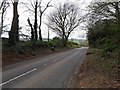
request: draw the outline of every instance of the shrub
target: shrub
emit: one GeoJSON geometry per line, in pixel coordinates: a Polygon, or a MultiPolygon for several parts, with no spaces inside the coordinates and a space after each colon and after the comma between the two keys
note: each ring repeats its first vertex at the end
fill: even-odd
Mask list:
{"type": "Polygon", "coordinates": [[[51,41],[50,39],[49,45],[53,46],[51,47],[57,47],[55,48],[62,47],[63,47],[62,40],[62,39],[58,37],[54,37],[51,41]]]}
{"type": "Polygon", "coordinates": [[[110,57],[111,53],[115,51],[117,47],[114,43],[112,43],[108,42],[110,43],[105,43],[102,48],[101,56],[104,57],[110,57]]]}
{"type": "Polygon", "coordinates": [[[24,42],[20,42],[18,43],[14,46],[4,45],[3,50],[3,52],[15,52],[17,54],[21,54],[32,53],[34,51],[40,50],[42,48],[46,48],[53,47],[53,44],[49,43],[51,42],[41,41],[28,41],[24,42]]]}

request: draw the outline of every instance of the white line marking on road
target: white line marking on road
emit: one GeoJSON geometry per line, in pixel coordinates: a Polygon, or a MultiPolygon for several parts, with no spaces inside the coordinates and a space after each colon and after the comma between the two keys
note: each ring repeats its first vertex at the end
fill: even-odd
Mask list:
{"type": "Polygon", "coordinates": [[[18,75],[18,76],[11,79],[7,81],[0,84],[0,86],[2,86],[8,83],[17,79],[30,73],[37,70],[37,68],[35,68],[31,70],[20,75],[18,75]]]}

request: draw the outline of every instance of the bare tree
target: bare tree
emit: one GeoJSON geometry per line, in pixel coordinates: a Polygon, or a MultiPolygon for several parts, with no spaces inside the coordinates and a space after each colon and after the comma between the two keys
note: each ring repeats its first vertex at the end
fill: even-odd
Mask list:
{"type": "Polygon", "coordinates": [[[39,26],[39,40],[43,41],[42,40],[41,27],[42,21],[42,17],[44,13],[47,9],[47,8],[51,6],[50,3],[51,1],[48,2],[46,6],[42,6],[41,2],[42,4],[42,0],[38,1],[38,0],[33,1],[33,2],[30,0],[30,7],[27,7],[29,6],[24,3],[23,3],[27,8],[28,10],[35,14],[34,27],[35,36],[35,40],[37,40],[38,39],[37,28],[39,26]],[[38,25],[37,21],[39,17],[39,25],[38,25]]]}
{"type": "Polygon", "coordinates": [[[49,22],[48,26],[57,34],[61,37],[63,41],[63,45],[66,46],[67,44],[68,39],[72,31],[73,31],[79,26],[81,21],[83,20],[80,19],[80,15],[78,11],[79,11],[79,8],[73,3],[65,2],[67,3],[63,3],[65,4],[63,5],[60,4],[58,8],[52,13],[51,14],[49,17],[49,22]]]}
{"type": "Polygon", "coordinates": [[[31,29],[31,40],[34,40],[35,34],[34,36],[34,32],[33,25],[31,23],[29,17],[27,20],[29,25],[31,29]]]}
{"type": "Polygon", "coordinates": [[[11,45],[15,45],[17,41],[18,43],[19,40],[19,21],[18,17],[19,19],[18,10],[18,1],[20,0],[14,0],[13,5],[13,17],[11,29],[9,33],[9,42],[11,45]]]}
{"type": "Polygon", "coordinates": [[[41,1],[39,4],[39,15],[40,13],[39,18],[40,16],[39,24],[40,22],[39,27],[39,40],[43,41],[42,40],[41,27],[42,21],[42,17],[44,13],[47,9],[47,8],[53,6],[51,5],[50,4],[51,1],[50,0],[42,11],[41,1]]]}
{"type": "Polygon", "coordinates": [[[9,6],[9,4],[7,0],[2,0],[2,2],[0,4],[0,8],[1,14],[0,12],[1,16],[0,27],[0,39],[1,37],[1,36],[3,29],[5,26],[2,24],[4,24],[4,20],[5,14],[7,10],[7,9],[9,6]]]}
{"type": "Polygon", "coordinates": [[[38,24],[37,19],[38,21],[38,4],[39,6],[38,0],[34,0],[33,2],[30,0],[29,1],[30,5],[26,5],[28,4],[22,2],[23,6],[24,4],[27,9],[27,13],[28,11],[33,13],[34,15],[34,23],[33,25],[30,21],[30,18],[27,19],[29,20],[27,20],[29,25],[31,29],[31,40],[36,40],[37,42],[38,38],[38,35],[37,30],[38,24]],[[33,27],[32,28],[32,26],[33,26],[33,27]]]}

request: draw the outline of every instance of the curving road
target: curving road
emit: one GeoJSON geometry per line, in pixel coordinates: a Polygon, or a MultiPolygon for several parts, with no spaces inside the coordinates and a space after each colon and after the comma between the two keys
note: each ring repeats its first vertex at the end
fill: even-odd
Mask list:
{"type": "Polygon", "coordinates": [[[12,65],[9,66],[3,70],[3,81],[0,85],[0,87],[5,88],[67,88],[71,85],[70,84],[71,77],[72,79],[76,70],[80,65],[85,56],[86,52],[87,52],[87,48],[76,48],[78,49],[73,49],[68,51],[62,52],[57,53],[49,55],[39,58],[34,59],[27,61],[26,61],[12,65]]]}

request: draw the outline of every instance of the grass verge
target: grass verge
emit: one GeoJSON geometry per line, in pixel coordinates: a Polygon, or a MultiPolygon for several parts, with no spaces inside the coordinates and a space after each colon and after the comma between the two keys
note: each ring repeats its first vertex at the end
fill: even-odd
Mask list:
{"type": "Polygon", "coordinates": [[[102,57],[102,51],[99,49],[95,49],[91,48],[93,49],[89,49],[84,61],[83,62],[73,80],[71,86],[73,88],[77,88],[75,87],[80,88],[120,88],[120,84],[118,80],[116,79],[119,77],[118,74],[118,63],[117,61],[119,60],[118,53],[110,53],[112,54],[108,57],[102,57]]]}
{"type": "Polygon", "coordinates": [[[11,52],[3,52],[2,55],[2,67],[4,68],[9,65],[12,64],[24,61],[29,60],[36,58],[37,58],[47,55],[60,52],[68,50],[70,50],[70,48],[55,48],[54,50],[50,48],[39,48],[39,49],[32,51],[28,53],[25,52],[23,55],[23,53],[11,52]]]}

